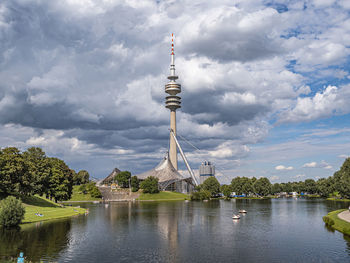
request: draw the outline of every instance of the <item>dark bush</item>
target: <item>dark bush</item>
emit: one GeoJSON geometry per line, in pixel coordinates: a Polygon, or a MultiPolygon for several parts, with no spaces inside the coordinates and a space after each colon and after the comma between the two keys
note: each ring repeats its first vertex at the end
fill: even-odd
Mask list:
{"type": "Polygon", "coordinates": [[[202,190],[195,192],[191,194],[191,200],[209,200],[211,196],[211,193],[207,190],[202,190]]]}
{"type": "Polygon", "coordinates": [[[140,188],[144,190],[142,191],[145,193],[157,193],[159,192],[158,185],[158,178],[151,176],[150,176],[145,179],[145,180],[140,183],[140,188]]]}
{"type": "Polygon", "coordinates": [[[25,212],[25,208],[23,206],[21,201],[12,196],[10,196],[0,202],[0,225],[7,228],[17,226],[21,223],[24,217],[25,212]]]}
{"type": "Polygon", "coordinates": [[[323,218],[323,222],[324,221],[326,225],[331,226],[335,224],[334,220],[331,218],[327,216],[324,216],[323,218]]]}

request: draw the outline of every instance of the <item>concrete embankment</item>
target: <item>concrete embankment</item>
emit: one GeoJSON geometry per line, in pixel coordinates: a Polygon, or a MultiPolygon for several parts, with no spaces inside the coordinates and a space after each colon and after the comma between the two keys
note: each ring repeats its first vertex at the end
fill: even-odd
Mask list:
{"type": "Polygon", "coordinates": [[[129,189],[121,189],[111,190],[111,188],[110,187],[100,186],[98,187],[103,197],[103,200],[106,201],[131,201],[138,198],[140,194],[140,193],[135,192],[137,193],[132,192],[131,193],[129,189]]]}

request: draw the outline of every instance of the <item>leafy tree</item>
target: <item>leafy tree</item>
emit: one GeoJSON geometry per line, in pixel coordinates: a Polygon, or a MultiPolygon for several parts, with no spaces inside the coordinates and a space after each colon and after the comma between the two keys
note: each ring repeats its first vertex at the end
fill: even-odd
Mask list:
{"type": "Polygon", "coordinates": [[[102,196],[102,195],[99,189],[95,186],[91,189],[90,194],[91,196],[95,198],[101,198],[102,196]]]}
{"type": "Polygon", "coordinates": [[[33,187],[33,183],[28,173],[28,168],[23,159],[23,157],[18,149],[14,147],[9,147],[1,150],[0,155],[0,191],[5,193],[20,192],[24,194],[30,193],[33,187]]]}
{"type": "Polygon", "coordinates": [[[237,195],[241,195],[243,192],[243,181],[241,177],[236,177],[232,179],[231,183],[231,187],[232,191],[236,193],[237,195]]]}
{"type": "Polygon", "coordinates": [[[258,194],[263,196],[267,196],[271,191],[271,184],[269,180],[267,178],[263,177],[257,180],[254,185],[255,191],[258,194]]]}
{"type": "Polygon", "coordinates": [[[142,191],[145,193],[157,193],[159,192],[158,183],[158,178],[151,176],[148,177],[140,183],[140,188],[144,190],[142,191]]]}
{"type": "Polygon", "coordinates": [[[274,194],[282,192],[281,187],[279,183],[274,183],[271,188],[271,193],[274,194]]]}
{"type": "Polygon", "coordinates": [[[192,193],[190,198],[192,199],[190,200],[210,200],[211,194],[211,192],[207,190],[199,190],[201,191],[194,192],[192,193]]]}
{"type": "Polygon", "coordinates": [[[73,182],[73,176],[72,171],[65,163],[65,162],[57,158],[49,158],[50,168],[49,190],[48,193],[51,198],[54,198],[55,202],[64,200],[68,200],[71,198],[73,182]]]}
{"type": "Polygon", "coordinates": [[[73,177],[73,181],[74,185],[79,185],[89,183],[89,177],[90,177],[89,173],[85,170],[82,170],[77,173],[74,173],[73,177]]]}
{"type": "Polygon", "coordinates": [[[12,196],[8,196],[7,198],[1,201],[0,202],[0,225],[1,225],[7,228],[11,227],[18,226],[24,218],[25,210],[23,206],[21,201],[12,196]]]}
{"type": "Polygon", "coordinates": [[[230,185],[222,185],[220,191],[221,189],[221,191],[226,198],[229,198],[230,197],[232,192],[231,187],[230,185]]]}
{"type": "Polygon", "coordinates": [[[347,158],[344,162],[342,166],[339,171],[336,172],[338,177],[340,178],[338,185],[336,187],[341,196],[345,198],[350,198],[350,158],[347,158]]]}
{"type": "Polygon", "coordinates": [[[317,187],[317,191],[322,197],[326,197],[330,196],[333,192],[334,189],[332,177],[328,177],[330,178],[323,178],[319,179],[316,183],[317,187]]]}
{"type": "Polygon", "coordinates": [[[220,184],[217,179],[213,176],[211,176],[203,182],[202,186],[202,190],[206,190],[210,192],[211,196],[214,196],[220,193],[220,184]]]}
{"type": "Polygon", "coordinates": [[[115,176],[115,179],[120,187],[123,188],[128,188],[129,186],[129,180],[131,177],[131,173],[128,171],[123,171],[121,172],[115,176]]]}
{"type": "Polygon", "coordinates": [[[138,176],[132,176],[131,179],[131,184],[132,192],[137,192],[139,189],[139,181],[137,177],[138,176]]]}
{"type": "Polygon", "coordinates": [[[304,185],[305,183],[305,188],[304,186],[305,191],[311,194],[313,194],[317,192],[317,187],[316,182],[312,179],[306,179],[304,185]]]}
{"type": "Polygon", "coordinates": [[[245,195],[249,195],[249,194],[254,192],[254,186],[255,180],[247,178],[248,177],[242,177],[241,180],[242,189],[242,193],[247,194],[245,195]]]}
{"type": "Polygon", "coordinates": [[[37,147],[32,147],[23,153],[23,157],[28,166],[28,171],[30,174],[30,178],[32,178],[34,184],[33,191],[36,194],[42,195],[48,192],[49,183],[50,167],[48,160],[45,153],[41,148],[37,147]]]}

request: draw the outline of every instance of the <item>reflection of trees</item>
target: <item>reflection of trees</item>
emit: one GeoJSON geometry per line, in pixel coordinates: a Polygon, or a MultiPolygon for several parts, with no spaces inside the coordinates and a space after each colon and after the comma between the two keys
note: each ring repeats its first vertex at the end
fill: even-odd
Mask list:
{"type": "Polygon", "coordinates": [[[40,223],[28,225],[24,225],[21,229],[12,229],[8,230],[4,229],[0,229],[0,256],[9,256],[14,257],[18,256],[20,251],[24,252],[25,257],[29,260],[37,262],[44,257],[55,258],[62,249],[64,249],[69,241],[67,235],[71,228],[71,220],[66,220],[62,221],[57,221],[48,223],[40,223]]]}

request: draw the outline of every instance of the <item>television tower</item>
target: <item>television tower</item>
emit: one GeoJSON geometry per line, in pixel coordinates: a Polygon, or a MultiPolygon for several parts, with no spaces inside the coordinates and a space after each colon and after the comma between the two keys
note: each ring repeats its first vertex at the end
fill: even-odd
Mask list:
{"type": "MultiPolygon", "coordinates": [[[[174,133],[176,137],[176,110],[181,107],[181,97],[177,96],[178,93],[181,93],[181,85],[175,82],[179,78],[175,74],[175,69],[174,46],[174,36],[172,33],[172,43],[171,56],[170,75],[168,76],[169,82],[165,86],[165,92],[170,95],[166,97],[166,103],[165,107],[170,110],[170,128],[174,133]]],[[[177,150],[176,143],[173,137],[170,132],[170,145],[169,154],[170,160],[173,166],[176,170],[178,169],[177,160],[177,150]]]]}

